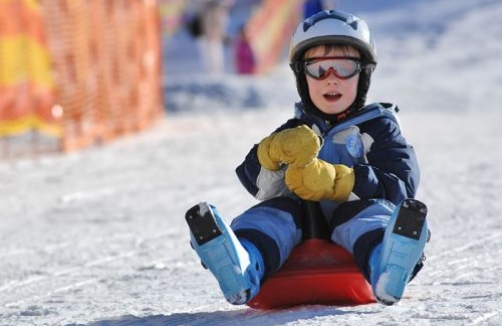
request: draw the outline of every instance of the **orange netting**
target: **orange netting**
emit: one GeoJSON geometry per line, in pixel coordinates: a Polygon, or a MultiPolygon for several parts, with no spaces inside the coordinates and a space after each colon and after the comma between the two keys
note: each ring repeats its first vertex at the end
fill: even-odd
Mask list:
{"type": "Polygon", "coordinates": [[[162,114],[160,36],[157,0],[0,0],[0,93],[0,139],[9,139],[12,135],[35,130],[41,134],[49,134],[59,137],[59,151],[77,149],[143,129],[162,114]]]}
{"type": "Polygon", "coordinates": [[[52,76],[47,42],[39,5],[35,2],[24,0],[1,0],[0,5],[0,137],[7,135],[17,134],[22,132],[27,128],[39,129],[45,132],[60,135],[61,129],[50,112],[54,103],[55,87],[52,76]]]}

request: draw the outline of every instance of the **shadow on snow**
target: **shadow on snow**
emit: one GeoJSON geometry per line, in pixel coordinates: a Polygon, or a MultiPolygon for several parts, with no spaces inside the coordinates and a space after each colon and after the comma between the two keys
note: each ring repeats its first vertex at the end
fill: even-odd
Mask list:
{"type": "MultiPolygon", "coordinates": [[[[315,306],[303,306],[294,308],[278,310],[260,310],[246,309],[230,311],[225,311],[182,313],[176,313],[169,315],[158,315],[139,317],[129,315],[97,321],[87,324],[87,326],[124,326],[147,325],[165,325],[173,326],[177,325],[196,326],[209,326],[236,325],[236,321],[241,326],[272,326],[300,320],[315,319],[329,316],[349,314],[353,314],[353,312],[342,311],[339,307],[315,306]]],[[[76,326],[74,323],[66,326],[76,326]]],[[[368,312],[362,314],[368,314],[368,312]]]]}

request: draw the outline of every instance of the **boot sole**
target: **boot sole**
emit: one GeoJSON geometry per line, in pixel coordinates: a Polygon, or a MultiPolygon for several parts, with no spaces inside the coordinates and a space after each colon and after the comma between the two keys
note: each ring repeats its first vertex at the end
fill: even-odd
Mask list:
{"type": "Polygon", "coordinates": [[[386,262],[384,270],[381,273],[377,282],[377,288],[375,292],[378,301],[386,305],[392,305],[400,300],[414,268],[422,254],[428,237],[427,222],[426,224],[427,207],[420,201],[413,199],[405,199],[396,210],[395,215],[391,218],[390,223],[385,233],[382,250],[382,262],[386,262]]]}
{"type": "Polygon", "coordinates": [[[244,304],[249,300],[250,294],[250,285],[247,281],[243,270],[249,265],[249,261],[239,263],[239,255],[237,245],[241,246],[227,225],[220,218],[216,217],[209,205],[206,203],[200,203],[187,211],[185,218],[191,232],[191,243],[193,248],[197,253],[203,265],[210,270],[216,278],[227,301],[232,304],[244,304]]]}

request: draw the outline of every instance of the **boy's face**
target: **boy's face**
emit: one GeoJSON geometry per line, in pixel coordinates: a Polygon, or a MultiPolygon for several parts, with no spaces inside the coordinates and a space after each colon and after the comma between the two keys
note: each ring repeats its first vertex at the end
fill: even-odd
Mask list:
{"type": "MultiPolygon", "coordinates": [[[[328,114],[337,114],[346,110],[353,103],[356,98],[359,78],[359,73],[354,76],[347,79],[342,79],[338,77],[330,70],[327,77],[321,80],[315,79],[307,74],[306,76],[310,97],[314,105],[322,112],[328,114]]],[[[357,50],[350,48],[346,49],[338,48],[333,48],[326,54],[323,46],[318,46],[308,50],[304,59],[326,57],[341,56],[360,57],[357,50]]]]}

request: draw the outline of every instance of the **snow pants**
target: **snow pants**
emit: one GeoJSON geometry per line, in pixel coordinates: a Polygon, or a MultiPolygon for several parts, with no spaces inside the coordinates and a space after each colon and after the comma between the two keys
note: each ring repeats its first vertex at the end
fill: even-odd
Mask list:
{"type": "MultiPolygon", "coordinates": [[[[303,238],[304,204],[303,200],[287,197],[277,197],[262,202],[252,207],[237,217],[232,221],[231,226],[238,238],[244,238],[256,245],[264,257],[265,271],[263,282],[283,265],[296,245],[301,243],[303,238]]],[[[387,225],[395,206],[388,201],[376,199],[345,202],[337,207],[330,216],[320,216],[325,218],[330,228],[329,232],[331,241],[341,246],[353,255],[357,265],[367,280],[369,280],[369,273],[367,262],[374,247],[381,242],[387,225]]]]}

